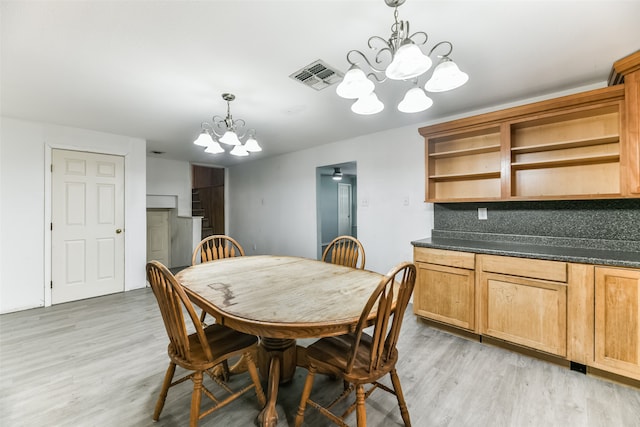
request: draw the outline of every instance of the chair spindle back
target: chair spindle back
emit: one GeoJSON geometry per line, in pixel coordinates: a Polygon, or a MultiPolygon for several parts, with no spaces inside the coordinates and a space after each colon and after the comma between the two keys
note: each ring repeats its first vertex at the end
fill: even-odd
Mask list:
{"type": "Polygon", "coordinates": [[[212,235],[202,240],[195,249],[192,256],[192,265],[196,264],[198,260],[198,253],[200,253],[199,259],[201,263],[203,263],[219,259],[246,255],[240,244],[234,239],[225,235],[212,235]]]}
{"type": "Polygon", "coordinates": [[[155,260],[149,262],[146,267],[147,276],[154,294],[157,300],[169,339],[177,354],[186,361],[190,361],[190,345],[183,310],[183,306],[191,319],[198,338],[207,358],[211,360],[213,356],[204,332],[201,322],[184,290],[173,274],[161,263],[155,260]]]}
{"type": "Polygon", "coordinates": [[[414,264],[406,262],[398,265],[388,272],[368,300],[362,312],[355,331],[356,339],[348,359],[347,372],[351,372],[364,330],[367,326],[372,311],[377,304],[375,321],[373,327],[372,343],[369,364],[369,372],[379,369],[389,359],[396,348],[405,312],[415,285],[416,269],[414,264]],[[395,297],[395,309],[394,306],[394,295],[395,297]]]}
{"type": "Polygon", "coordinates": [[[332,241],[327,247],[323,253],[322,258],[323,261],[328,261],[332,263],[350,267],[364,269],[365,261],[365,256],[364,249],[360,241],[353,237],[345,235],[346,236],[339,236],[332,241]],[[358,268],[358,261],[361,260],[360,266],[358,268]]]}

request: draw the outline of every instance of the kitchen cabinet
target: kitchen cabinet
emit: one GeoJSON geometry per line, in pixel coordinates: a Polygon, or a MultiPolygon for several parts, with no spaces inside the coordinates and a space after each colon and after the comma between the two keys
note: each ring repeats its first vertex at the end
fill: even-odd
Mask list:
{"type": "Polygon", "coordinates": [[[413,300],[414,313],[421,317],[474,334],[479,337],[489,337],[545,353],[601,371],[640,381],[640,269],[594,265],[437,249],[415,246],[414,258],[417,268],[417,277],[413,300]]]}
{"type": "Polygon", "coordinates": [[[609,85],[618,84],[624,81],[625,95],[625,107],[626,117],[624,129],[624,137],[628,143],[622,148],[628,150],[622,155],[627,161],[625,165],[627,179],[626,182],[628,192],[632,194],[640,194],[640,142],[640,99],[640,50],[632,54],[615,62],[612,69],[609,80],[609,85]]]}
{"type": "Polygon", "coordinates": [[[420,248],[414,248],[414,258],[418,272],[413,302],[414,313],[422,317],[452,325],[470,331],[475,331],[475,275],[474,271],[475,255],[470,253],[420,248]]]}
{"type": "Polygon", "coordinates": [[[629,119],[625,114],[625,85],[609,87],[421,128],[419,132],[425,139],[426,202],[457,202],[502,200],[581,199],[639,197],[632,189],[637,189],[630,167],[640,145],[638,136],[625,133],[625,124],[629,119]]]}
{"type": "Polygon", "coordinates": [[[595,267],[595,351],[592,366],[640,379],[640,271],[628,269],[603,267],[595,267]]]}
{"type": "Polygon", "coordinates": [[[425,139],[425,200],[429,202],[458,202],[504,200],[527,200],[592,199],[640,197],[640,50],[614,63],[608,87],[515,107],[420,128],[419,132],[425,139]]]}
{"type": "Polygon", "coordinates": [[[477,255],[480,274],[480,334],[489,336],[560,356],[566,356],[567,294],[567,272],[566,263],[560,262],[487,255],[477,255]]]}

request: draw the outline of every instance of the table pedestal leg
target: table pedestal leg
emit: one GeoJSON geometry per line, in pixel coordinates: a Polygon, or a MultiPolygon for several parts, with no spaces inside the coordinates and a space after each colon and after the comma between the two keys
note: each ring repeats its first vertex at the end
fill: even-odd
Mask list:
{"type": "Polygon", "coordinates": [[[276,408],[276,403],[279,385],[281,383],[286,383],[292,379],[296,368],[296,341],[292,339],[283,339],[261,338],[260,344],[258,348],[258,365],[262,379],[268,379],[268,390],[267,403],[265,407],[258,417],[259,426],[268,427],[276,427],[278,418],[276,408]]]}

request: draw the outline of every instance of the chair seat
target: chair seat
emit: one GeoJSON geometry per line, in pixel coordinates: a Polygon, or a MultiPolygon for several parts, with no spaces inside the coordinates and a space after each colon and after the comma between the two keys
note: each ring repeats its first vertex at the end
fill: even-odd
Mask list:
{"type": "Polygon", "coordinates": [[[377,380],[387,374],[396,364],[398,357],[397,350],[394,349],[389,359],[377,370],[369,371],[369,365],[371,358],[371,352],[373,339],[370,335],[363,333],[359,345],[355,358],[354,365],[350,373],[346,373],[349,354],[355,342],[356,338],[355,334],[347,334],[335,337],[322,338],[311,345],[307,347],[307,355],[310,365],[316,366],[318,373],[329,373],[340,377],[354,384],[367,383],[377,380]]]}
{"type": "Polygon", "coordinates": [[[172,344],[169,344],[168,349],[169,357],[177,364],[187,369],[194,370],[208,369],[218,364],[223,360],[243,353],[250,346],[257,344],[258,338],[252,335],[245,334],[218,324],[213,324],[204,329],[205,334],[213,355],[213,360],[208,360],[197,336],[195,333],[188,336],[190,349],[191,359],[190,361],[185,360],[179,356],[172,344]]]}

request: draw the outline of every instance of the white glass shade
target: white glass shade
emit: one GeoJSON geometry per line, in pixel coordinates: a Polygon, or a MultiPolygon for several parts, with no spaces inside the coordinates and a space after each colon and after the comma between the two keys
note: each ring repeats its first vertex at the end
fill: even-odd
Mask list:
{"type": "Polygon", "coordinates": [[[243,145],[237,145],[231,150],[230,154],[234,155],[235,156],[248,156],[249,154],[248,152],[243,145]]]}
{"type": "Polygon", "coordinates": [[[416,77],[424,73],[431,67],[432,63],[431,59],[427,56],[423,54],[419,47],[408,39],[406,39],[395,54],[392,61],[386,69],[385,74],[389,79],[396,80],[404,80],[416,77]]]}
{"type": "Polygon", "coordinates": [[[253,137],[249,137],[244,146],[245,150],[249,152],[258,152],[262,151],[262,149],[258,143],[258,141],[253,137]]]}
{"type": "Polygon", "coordinates": [[[211,136],[207,132],[203,130],[201,134],[198,137],[193,143],[196,145],[200,146],[207,147],[213,143],[215,143],[214,142],[211,136]]]}
{"type": "Polygon", "coordinates": [[[371,80],[367,78],[364,72],[357,65],[353,65],[345,75],[341,83],[336,87],[336,92],[341,98],[352,99],[360,98],[374,90],[375,85],[371,80]]]}
{"type": "Polygon", "coordinates": [[[423,111],[427,109],[433,105],[432,99],[427,96],[423,89],[418,87],[415,87],[408,90],[405,95],[402,101],[398,105],[398,110],[405,113],[414,113],[423,111]]]}
{"type": "Polygon", "coordinates": [[[375,114],[382,111],[384,109],[384,105],[378,98],[375,93],[376,92],[372,92],[367,95],[358,99],[351,107],[351,109],[354,113],[364,115],[368,115],[375,114]]]}
{"type": "Polygon", "coordinates": [[[221,138],[219,138],[219,141],[228,145],[232,145],[236,146],[241,145],[241,143],[236,133],[232,131],[228,130],[227,130],[221,138]]]}
{"type": "Polygon", "coordinates": [[[204,150],[206,153],[215,154],[223,153],[225,151],[224,150],[220,144],[216,141],[212,140],[212,143],[204,150]]]}
{"type": "Polygon", "coordinates": [[[432,76],[425,85],[425,90],[432,92],[441,92],[451,90],[460,87],[468,81],[469,77],[466,73],[462,72],[452,60],[445,58],[435,69],[432,76]]]}

